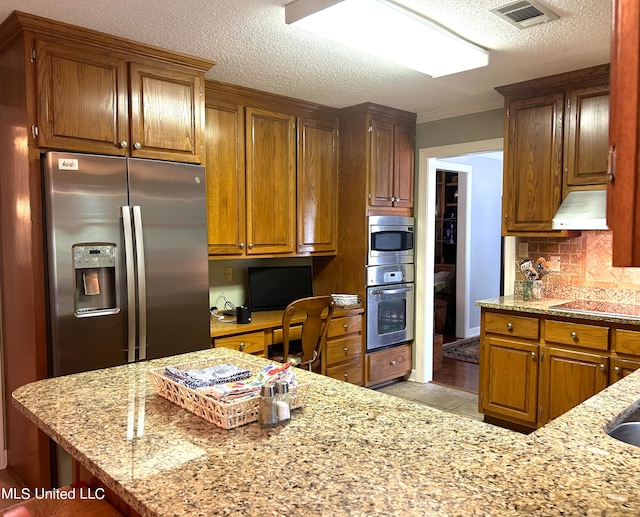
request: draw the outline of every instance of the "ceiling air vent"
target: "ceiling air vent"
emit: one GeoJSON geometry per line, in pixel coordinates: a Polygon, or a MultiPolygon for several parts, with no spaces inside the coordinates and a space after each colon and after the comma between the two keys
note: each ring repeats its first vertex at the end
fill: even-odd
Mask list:
{"type": "Polygon", "coordinates": [[[548,9],[530,0],[516,1],[490,10],[495,14],[509,23],[521,29],[527,28],[536,25],[558,19],[557,15],[548,9]]]}

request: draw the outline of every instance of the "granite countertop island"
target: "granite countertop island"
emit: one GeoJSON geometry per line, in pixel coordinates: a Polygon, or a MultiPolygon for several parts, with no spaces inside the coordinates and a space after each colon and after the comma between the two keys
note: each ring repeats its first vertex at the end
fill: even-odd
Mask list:
{"type": "Polygon", "coordinates": [[[528,436],[301,370],[298,376],[312,385],[304,407],[293,412],[291,421],[285,426],[264,430],[256,422],[225,431],[155,394],[148,378],[148,369],[221,355],[247,359],[248,355],[226,349],[213,349],[184,355],[39,381],[21,387],[13,393],[15,406],[141,515],[207,516],[211,515],[356,516],[387,515],[636,515],[640,513],[640,449],[608,437],[606,431],[616,419],[640,405],[640,371],[627,377],[528,436]]]}

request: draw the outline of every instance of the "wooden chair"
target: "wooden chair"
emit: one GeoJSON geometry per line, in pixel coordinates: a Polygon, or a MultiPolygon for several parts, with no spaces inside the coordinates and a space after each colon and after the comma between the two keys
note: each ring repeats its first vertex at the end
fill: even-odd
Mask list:
{"type": "Polygon", "coordinates": [[[335,306],[331,296],[316,296],[297,300],[288,305],[283,314],[282,324],[283,338],[283,347],[282,362],[291,361],[295,366],[306,367],[311,371],[320,361],[323,348],[324,348],[329,327],[333,314],[335,306]],[[306,318],[303,322],[300,339],[300,349],[293,352],[290,348],[291,323],[294,317],[306,312],[306,318]]]}

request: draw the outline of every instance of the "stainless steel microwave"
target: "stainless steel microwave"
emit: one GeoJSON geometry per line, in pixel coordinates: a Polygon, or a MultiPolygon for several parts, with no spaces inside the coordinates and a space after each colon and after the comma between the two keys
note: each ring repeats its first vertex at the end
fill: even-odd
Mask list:
{"type": "Polygon", "coordinates": [[[399,216],[369,216],[368,221],[368,258],[367,265],[376,265],[410,263],[414,263],[414,218],[399,216]]]}

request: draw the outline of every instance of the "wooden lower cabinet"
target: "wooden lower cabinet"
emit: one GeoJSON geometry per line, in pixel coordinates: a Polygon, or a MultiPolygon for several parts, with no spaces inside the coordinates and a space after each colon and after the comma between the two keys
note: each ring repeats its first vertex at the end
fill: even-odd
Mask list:
{"type": "Polygon", "coordinates": [[[640,368],[640,358],[634,360],[622,358],[615,356],[617,357],[611,357],[609,375],[609,383],[611,384],[619,380],[640,368]]]}
{"type": "Polygon", "coordinates": [[[363,385],[364,381],[362,364],[363,350],[362,319],[362,315],[335,318],[331,321],[328,333],[325,354],[323,361],[323,370],[326,375],[333,378],[359,385],[363,385]]]}
{"type": "Polygon", "coordinates": [[[538,356],[539,344],[490,336],[485,338],[482,349],[482,358],[485,367],[483,372],[482,385],[481,409],[483,413],[499,418],[510,420],[521,424],[535,426],[537,410],[538,370],[538,356]]]}
{"type": "Polygon", "coordinates": [[[366,354],[366,387],[371,386],[402,377],[411,373],[412,367],[412,357],[411,344],[407,344],[366,354]]]}
{"type": "Polygon", "coordinates": [[[552,347],[543,347],[544,358],[543,356],[539,391],[541,411],[538,426],[564,413],[607,387],[609,374],[609,357],[605,355],[552,347]]]}

